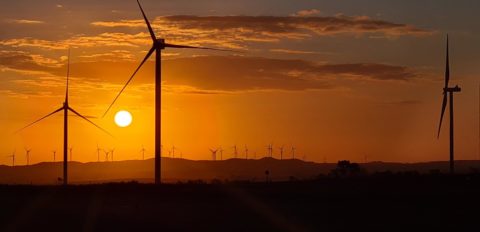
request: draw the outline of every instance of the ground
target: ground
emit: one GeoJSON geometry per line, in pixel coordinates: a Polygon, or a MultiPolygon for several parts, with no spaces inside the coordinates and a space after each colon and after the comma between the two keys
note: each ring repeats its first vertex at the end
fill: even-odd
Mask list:
{"type": "Polygon", "coordinates": [[[265,183],[219,183],[215,184],[195,183],[172,184],[157,186],[149,184],[125,183],[95,185],[61,186],[0,186],[0,231],[354,231],[433,231],[437,230],[470,231],[478,226],[478,214],[480,207],[480,178],[472,175],[463,175],[455,177],[443,176],[415,176],[391,176],[350,178],[327,178],[309,181],[296,181],[265,183]]]}

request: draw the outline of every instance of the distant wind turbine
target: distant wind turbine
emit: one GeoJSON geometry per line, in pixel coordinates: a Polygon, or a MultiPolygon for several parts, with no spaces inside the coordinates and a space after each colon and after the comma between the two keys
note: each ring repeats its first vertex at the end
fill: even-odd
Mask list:
{"type": "Polygon", "coordinates": [[[283,145],[279,148],[280,152],[280,160],[283,160],[283,158],[284,146],[283,145]]]}
{"type": "Polygon", "coordinates": [[[57,161],[56,160],[56,150],[54,150],[52,151],[53,155],[53,162],[57,161]]]}
{"type": "Polygon", "coordinates": [[[12,155],[7,156],[7,157],[12,158],[12,167],[16,166],[15,165],[15,157],[16,153],[15,155],[16,151],[15,149],[12,154],[12,155]]]}
{"type": "Polygon", "coordinates": [[[202,49],[224,51],[228,50],[217,49],[211,48],[190,46],[184,45],[178,45],[166,43],[163,38],[157,38],[143,10],[139,1],[137,0],[137,2],[149,31],[152,41],[152,47],[148,52],[145,57],[137,68],[133,73],[121,90],[107,109],[103,116],[105,116],[131,81],[138,71],[142,66],[154,52],[156,53],[155,58],[155,183],[160,185],[161,181],[161,156],[160,152],[161,148],[160,141],[161,143],[161,52],[166,48],[179,48],[202,49]]]}
{"type": "Polygon", "coordinates": [[[26,159],[27,167],[29,165],[30,157],[30,155],[31,149],[29,149],[25,148],[26,155],[26,159]]]}
{"type": "Polygon", "coordinates": [[[272,156],[273,158],[273,144],[268,144],[267,149],[268,153],[267,156],[271,158],[272,156]]]}
{"type": "Polygon", "coordinates": [[[295,159],[295,155],[296,147],[293,146],[291,149],[292,159],[295,159]]]}
{"type": "Polygon", "coordinates": [[[237,159],[238,154],[237,145],[235,145],[231,148],[233,148],[234,155],[233,153],[235,159],[236,157],[237,159]]]}
{"type": "Polygon", "coordinates": [[[110,150],[111,158],[112,163],[114,160],[114,154],[115,148],[114,148],[110,150]]]}
{"type": "Polygon", "coordinates": [[[211,151],[212,155],[212,160],[215,161],[216,161],[216,156],[218,149],[212,150],[214,149],[208,149],[211,151]]]}
{"type": "Polygon", "coordinates": [[[141,152],[142,154],[142,160],[146,159],[145,158],[145,151],[146,151],[143,145],[142,146],[141,152]]]}
{"type": "Polygon", "coordinates": [[[70,161],[73,161],[73,147],[70,147],[69,150],[70,157],[70,161]]]}
{"type": "Polygon", "coordinates": [[[445,83],[443,90],[443,97],[441,113],[439,126],[438,131],[437,138],[439,138],[440,134],[443,117],[448,103],[447,94],[449,94],[450,106],[449,112],[450,114],[450,169],[450,173],[454,175],[454,117],[454,112],[453,108],[454,104],[453,97],[455,92],[460,92],[461,88],[457,85],[452,88],[448,86],[450,77],[449,60],[449,42],[447,34],[446,57],[445,83]]]}
{"type": "Polygon", "coordinates": [[[41,121],[46,118],[55,114],[62,111],[64,112],[64,144],[63,151],[64,155],[63,166],[63,184],[66,185],[68,184],[68,158],[67,154],[68,144],[68,112],[70,111],[94,126],[99,129],[111,136],[111,134],[97,125],[87,118],[79,113],[75,110],[69,106],[69,100],[68,102],[69,94],[69,82],[70,60],[70,51],[69,51],[67,68],[66,87],[66,91],[65,100],[62,107],[43,117],[26,126],[18,131],[17,133],[41,121]]]}
{"type": "Polygon", "coordinates": [[[109,151],[103,150],[105,154],[105,162],[106,162],[110,161],[108,159],[109,151]]]}
{"type": "Polygon", "coordinates": [[[99,146],[97,142],[97,162],[100,162],[100,154],[101,148],[100,150],[99,146]]]}
{"type": "Polygon", "coordinates": [[[223,151],[224,151],[222,147],[219,148],[220,156],[220,160],[223,160],[223,151]]]}
{"type": "Polygon", "coordinates": [[[248,154],[249,150],[246,144],[245,147],[245,159],[248,159],[248,154]]]}

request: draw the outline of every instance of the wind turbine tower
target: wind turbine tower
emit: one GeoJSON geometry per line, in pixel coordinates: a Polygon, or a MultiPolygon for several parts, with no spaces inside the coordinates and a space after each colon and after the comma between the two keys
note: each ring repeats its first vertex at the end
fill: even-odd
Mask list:
{"type": "Polygon", "coordinates": [[[192,46],[171,44],[165,42],[165,39],[157,37],[154,32],[147,17],[144,12],[142,7],[139,1],[137,0],[137,2],[148,29],[150,36],[152,40],[152,46],[140,64],[127,81],[121,90],[115,98],[104,114],[105,116],[122,93],[131,81],[138,71],[153,53],[155,51],[155,183],[160,185],[161,181],[161,138],[161,88],[162,84],[161,75],[161,53],[163,49],[170,48],[177,48],[200,49],[216,50],[221,51],[226,51],[226,50],[192,46]]]}
{"type": "Polygon", "coordinates": [[[454,163],[454,93],[460,92],[461,88],[457,85],[454,87],[449,87],[450,72],[449,63],[449,43],[448,36],[447,34],[446,57],[445,83],[443,90],[443,97],[441,113],[439,126],[438,130],[437,139],[438,139],[440,135],[442,122],[443,118],[448,102],[447,95],[449,95],[449,99],[450,105],[449,109],[450,117],[450,150],[449,148],[450,154],[450,174],[454,174],[455,170],[454,163]]]}

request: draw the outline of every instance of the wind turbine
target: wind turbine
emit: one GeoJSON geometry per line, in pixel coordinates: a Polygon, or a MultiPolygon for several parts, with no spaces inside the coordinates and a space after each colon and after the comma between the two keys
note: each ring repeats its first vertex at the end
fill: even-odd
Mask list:
{"type": "Polygon", "coordinates": [[[114,154],[115,148],[114,148],[110,150],[111,158],[112,163],[114,160],[114,154]]]}
{"type": "Polygon", "coordinates": [[[273,155],[273,145],[272,144],[268,144],[267,148],[268,152],[268,155],[267,156],[271,158],[273,155]]]}
{"type": "Polygon", "coordinates": [[[15,155],[16,151],[14,150],[12,154],[13,155],[6,156],[10,158],[11,156],[12,160],[12,167],[16,166],[15,165],[15,155]]]}
{"type": "Polygon", "coordinates": [[[212,160],[215,161],[216,161],[216,154],[218,150],[219,149],[214,150],[212,149],[208,149],[211,151],[212,155],[212,160]]]}
{"type": "Polygon", "coordinates": [[[26,126],[18,131],[17,133],[41,121],[46,118],[55,114],[62,111],[64,112],[64,139],[63,154],[64,158],[63,163],[63,184],[66,185],[68,184],[68,158],[67,154],[68,142],[68,112],[70,111],[79,117],[85,120],[89,123],[111,136],[111,134],[97,125],[87,118],[79,113],[75,110],[69,106],[69,100],[68,102],[69,94],[69,82],[70,60],[70,51],[69,51],[67,68],[66,85],[66,89],[65,100],[62,107],[43,117],[26,126]]]}
{"type": "Polygon", "coordinates": [[[279,148],[280,152],[280,160],[284,159],[283,158],[284,146],[283,145],[279,148]]]}
{"type": "Polygon", "coordinates": [[[161,143],[160,145],[161,137],[161,53],[163,49],[170,48],[178,48],[201,49],[222,51],[226,51],[228,50],[216,49],[212,48],[181,45],[172,44],[166,43],[163,38],[157,38],[143,10],[139,1],[137,0],[137,2],[149,31],[152,41],[152,46],[148,52],[145,57],[137,68],[133,73],[124,86],[107,109],[103,116],[104,117],[108,112],[119,97],[131,81],[138,71],[153,53],[155,51],[155,183],[160,185],[161,181],[161,143]]]}
{"type": "Polygon", "coordinates": [[[70,147],[69,150],[70,157],[70,161],[73,161],[73,147],[70,147]]]}
{"type": "Polygon", "coordinates": [[[99,146],[97,142],[97,162],[100,162],[100,154],[101,148],[100,150],[99,146]]]}
{"type": "Polygon", "coordinates": [[[238,154],[237,145],[235,145],[232,147],[234,150],[234,155],[233,153],[235,159],[236,157],[237,159],[238,154]]]}
{"type": "Polygon", "coordinates": [[[245,147],[245,159],[248,159],[248,154],[249,150],[246,144],[245,147]]]}
{"type": "Polygon", "coordinates": [[[448,87],[450,77],[449,60],[449,45],[448,36],[447,34],[446,57],[445,83],[443,90],[443,97],[441,113],[439,126],[438,130],[437,139],[439,138],[440,134],[443,117],[448,103],[447,94],[449,94],[450,106],[449,110],[450,116],[450,170],[450,174],[454,174],[454,116],[453,112],[454,112],[453,108],[454,104],[453,97],[455,92],[460,92],[461,88],[457,85],[454,87],[448,87]]]}
{"type": "Polygon", "coordinates": [[[53,155],[53,162],[57,161],[56,160],[56,150],[54,150],[52,151],[53,155]]]}
{"type": "Polygon", "coordinates": [[[219,148],[220,156],[220,160],[223,160],[223,151],[224,151],[222,147],[219,148]]]}
{"type": "Polygon", "coordinates": [[[142,150],[141,148],[142,156],[142,160],[146,159],[144,158],[145,156],[145,151],[146,151],[143,145],[142,146],[142,150]]]}
{"type": "Polygon", "coordinates": [[[295,159],[295,155],[296,147],[292,146],[291,150],[292,158],[293,159],[295,159]]]}
{"type": "Polygon", "coordinates": [[[171,149],[172,153],[172,158],[175,158],[175,153],[176,147],[174,146],[172,146],[172,151],[171,149]]]}
{"type": "Polygon", "coordinates": [[[25,148],[26,155],[27,165],[28,167],[30,159],[30,155],[31,149],[29,149],[25,148]]]}
{"type": "Polygon", "coordinates": [[[108,162],[108,156],[109,152],[105,150],[103,150],[105,154],[105,162],[108,162]]]}

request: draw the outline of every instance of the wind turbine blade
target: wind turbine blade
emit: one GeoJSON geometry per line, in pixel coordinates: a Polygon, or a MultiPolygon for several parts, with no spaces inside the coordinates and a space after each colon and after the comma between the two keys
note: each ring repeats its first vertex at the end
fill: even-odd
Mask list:
{"type": "Polygon", "coordinates": [[[143,60],[131,76],[121,90],[117,95],[113,101],[109,106],[103,115],[102,118],[106,115],[117,100],[121,94],[125,89],[142,66],[155,50],[155,47],[152,47],[147,54],[143,60]]]}
{"type": "Polygon", "coordinates": [[[445,88],[448,88],[449,80],[450,76],[449,61],[449,44],[448,35],[447,33],[447,38],[446,55],[446,61],[445,78],[445,88]]]}
{"type": "Polygon", "coordinates": [[[65,102],[68,102],[69,90],[69,81],[70,65],[70,47],[68,51],[68,56],[67,71],[66,80],[67,78],[66,83],[66,95],[65,100],[66,98],[65,102]]]}
{"type": "Polygon", "coordinates": [[[146,23],[152,39],[155,43],[156,40],[156,37],[150,24],[150,23],[147,18],[139,1],[140,0],[137,0],[137,2],[139,6],[146,23]]]}
{"type": "Polygon", "coordinates": [[[444,96],[442,104],[441,114],[438,130],[437,139],[438,139],[440,134],[441,128],[442,123],[443,119],[447,104],[447,92],[444,92],[444,96]]]}
{"type": "Polygon", "coordinates": [[[165,47],[174,48],[185,48],[196,49],[213,50],[220,51],[233,52],[237,52],[233,50],[221,49],[216,48],[202,47],[194,46],[184,45],[180,45],[165,43],[164,45],[165,47]]]}
{"type": "Polygon", "coordinates": [[[85,120],[91,124],[104,132],[112,137],[114,137],[114,136],[104,129],[97,125],[93,122],[73,109],[69,107],[68,106],[68,110],[69,110],[80,117],[85,120]]]}
{"type": "Polygon", "coordinates": [[[52,115],[63,110],[64,110],[64,106],[62,106],[62,107],[43,117],[35,121],[20,129],[15,132],[15,134],[35,124],[52,115]]]}

